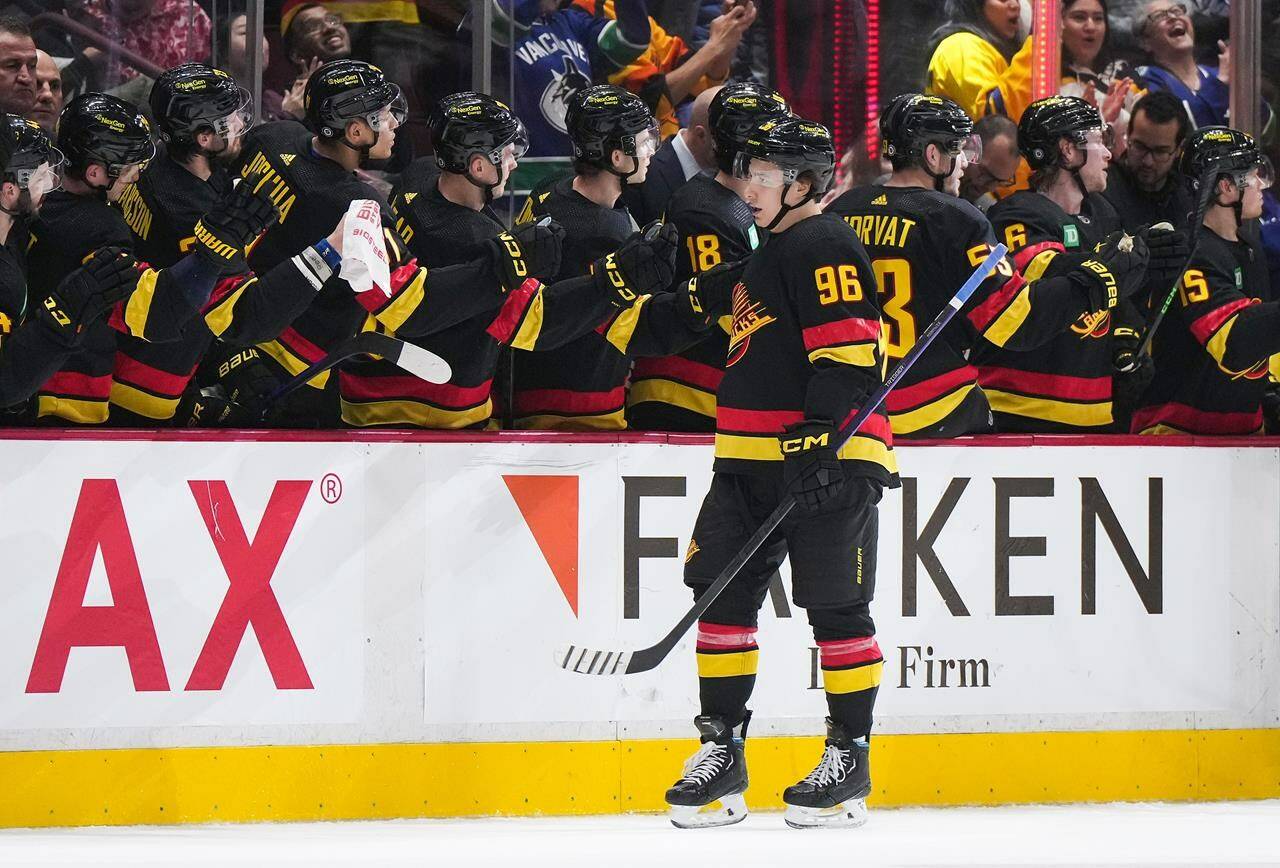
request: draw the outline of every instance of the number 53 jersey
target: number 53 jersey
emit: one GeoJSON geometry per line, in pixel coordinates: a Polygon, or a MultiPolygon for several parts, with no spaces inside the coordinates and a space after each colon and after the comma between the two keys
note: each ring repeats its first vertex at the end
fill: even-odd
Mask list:
{"type": "MultiPolygon", "coordinates": [[[[879,286],[881,315],[886,331],[886,354],[892,365],[902,358],[996,244],[994,232],[986,217],[969,203],[943,193],[922,188],[873,185],[849,190],[827,208],[851,225],[867,250],[879,286]]],[[[1084,311],[1086,300],[1067,286],[1028,283],[1007,256],[888,396],[887,403],[894,435],[909,438],[951,437],[992,431],[991,409],[978,383],[978,372],[968,357],[976,344],[985,343],[1014,350],[1032,349],[1053,339],[1084,311]]]]}

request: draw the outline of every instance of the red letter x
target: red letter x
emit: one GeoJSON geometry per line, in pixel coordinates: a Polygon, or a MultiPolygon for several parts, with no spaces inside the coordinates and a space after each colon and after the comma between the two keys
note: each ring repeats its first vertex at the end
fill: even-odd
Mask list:
{"type": "Polygon", "coordinates": [[[312,484],[309,480],[278,481],[262,517],[254,541],[250,544],[225,481],[189,481],[190,488],[230,582],[230,586],[186,686],[186,690],[219,690],[223,685],[247,627],[251,624],[277,689],[312,689],[313,685],[273,591],[269,584],[312,484]]]}

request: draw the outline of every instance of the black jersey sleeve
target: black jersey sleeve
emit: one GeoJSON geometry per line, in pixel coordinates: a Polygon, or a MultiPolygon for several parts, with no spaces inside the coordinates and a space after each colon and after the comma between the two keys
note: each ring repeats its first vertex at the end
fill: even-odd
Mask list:
{"type": "Polygon", "coordinates": [[[1198,255],[1179,281],[1175,305],[1192,336],[1209,354],[1223,372],[1233,377],[1258,375],[1267,370],[1270,356],[1280,352],[1280,302],[1263,302],[1242,293],[1236,286],[1234,264],[1218,251],[1212,249],[1209,255],[1198,255]]]}
{"type": "Polygon", "coordinates": [[[11,334],[0,338],[0,407],[11,407],[28,399],[51,377],[60,370],[76,350],[53,338],[46,327],[35,317],[18,326],[11,334]]]}
{"type": "Polygon", "coordinates": [[[831,219],[813,218],[790,229],[804,234],[791,240],[794,252],[785,287],[801,331],[800,338],[815,375],[810,379],[803,406],[806,419],[827,419],[840,427],[862,402],[883,381],[884,341],[874,273],[867,254],[851,228],[832,214],[831,219]]]}

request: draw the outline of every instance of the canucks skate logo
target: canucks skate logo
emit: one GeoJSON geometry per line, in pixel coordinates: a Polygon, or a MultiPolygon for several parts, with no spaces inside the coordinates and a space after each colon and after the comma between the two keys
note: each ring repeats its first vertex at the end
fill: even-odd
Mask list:
{"type": "Polygon", "coordinates": [[[776,321],[776,317],[770,315],[761,303],[752,301],[744,284],[740,282],[733,289],[733,311],[730,329],[730,342],[727,357],[726,366],[732,366],[742,359],[749,348],[751,335],[768,325],[776,321]]]}
{"type": "Polygon", "coordinates": [[[567,134],[566,118],[568,102],[578,90],[590,86],[591,81],[579,68],[573,58],[566,56],[563,60],[563,71],[559,72],[552,71],[552,79],[541,96],[539,105],[544,117],[550,125],[562,133],[567,134]]]}
{"type": "Polygon", "coordinates": [[[1072,332],[1079,335],[1081,339],[1094,338],[1105,338],[1110,332],[1111,316],[1108,310],[1083,313],[1070,327],[1072,332]]]}

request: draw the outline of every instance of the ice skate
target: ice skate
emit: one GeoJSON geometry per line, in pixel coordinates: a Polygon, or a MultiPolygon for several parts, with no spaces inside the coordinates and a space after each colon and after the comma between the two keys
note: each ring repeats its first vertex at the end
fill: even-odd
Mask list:
{"type": "Polygon", "coordinates": [[[701,828],[728,825],[741,822],[748,813],[743,794],[749,785],[743,745],[750,716],[748,711],[741,724],[731,729],[721,717],[697,716],[694,721],[702,737],[702,746],[685,764],[682,776],[666,793],[666,800],[670,806],[669,818],[676,828],[701,828]]]}
{"type": "Polygon", "coordinates": [[[870,792],[869,749],[855,743],[843,726],[827,717],[828,734],[821,761],[810,774],[784,791],[783,799],[787,806],[784,818],[788,826],[799,829],[834,827],[852,828],[864,824],[868,818],[864,799],[870,792]]]}

